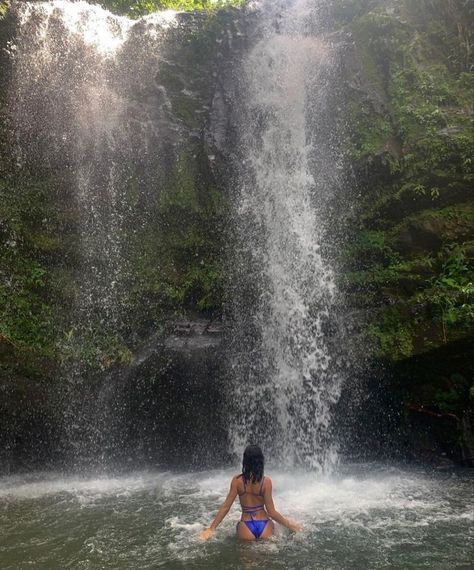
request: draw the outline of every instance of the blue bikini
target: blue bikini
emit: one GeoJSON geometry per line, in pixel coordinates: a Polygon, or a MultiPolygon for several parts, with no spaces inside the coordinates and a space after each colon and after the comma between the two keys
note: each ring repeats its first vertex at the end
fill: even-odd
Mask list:
{"type": "MultiPolygon", "coordinates": [[[[238,524],[243,522],[258,541],[270,519],[258,519],[256,520],[252,517],[259,511],[264,511],[264,504],[253,506],[244,506],[241,501],[242,515],[249,515],[252,520],[241,520],[238,524]]],[[[241,474],[244,486],[244,492],[239,494],[239,498],[246,494],[263,497],[263,486],[265,477],[262,477],[260,488],[258,493],[247,491],[245,480],[241,474]]]]}

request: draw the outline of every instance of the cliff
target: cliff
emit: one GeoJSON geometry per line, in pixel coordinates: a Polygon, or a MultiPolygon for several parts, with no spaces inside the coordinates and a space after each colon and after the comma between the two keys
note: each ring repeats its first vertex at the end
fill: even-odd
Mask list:
{"type": "Polygon", "coordinates": [[[347,119],[349,126],[348,145],[353,183],[357,189],[349,223],[351,227],[341,263],[346,270],[342,278],[349,304],[366,316],[361,333],[375,358],[391,376],[389,390],[404,402],[402,429],[410,446],[423,447],[425,456],[442,452],[472,463],[473,376],[474,370],[474,267],[473,122],[472,33],[468,24],[474,12],[470,2],[425,0],[421,1],[402,0],[391,2],[344,2],[338,10],[343,29],[352,42],[345,65],[347,119]],[[424,425],[424,442],[412,441],[421,421],[424,425]]]}

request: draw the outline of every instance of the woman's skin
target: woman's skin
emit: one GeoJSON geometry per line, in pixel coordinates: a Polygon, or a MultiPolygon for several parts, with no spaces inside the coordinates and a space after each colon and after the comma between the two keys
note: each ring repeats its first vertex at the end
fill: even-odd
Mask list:
{"type": "MultiPolygon", "coordinates": [[[[265,477],[263,498],[265,509],[258,512],[253,516],[254,520],[264,520],[269,518],[294,532],[298,532],[302,530],[302,526],[296,523],[291,522],[280,514],[275,508],[272,496],[272,482],[270,477],[265,477]]],[[[229,492],[225,500],[219,509],[210,527],[202,531],[199,536],[205,540],[209,539],[213,534],[218,526],[227,514],[234,501],[238,494],[239,476],[236,476],[232,479],[229,492]]],[[[238,524],[238,537],[244,540],[255,541],[255,537],[245,524],[238,524]]],[[[266,526],[260,538],[267,538],[273,534],[273,524],[268,523],[266,526]]],[[[260,482],[247,484],[247,489],[253,493],[257,493],[260,487],[260,482]]],[[[243,520],[251,520],[249,516],[244,514],[243,520]]]]}

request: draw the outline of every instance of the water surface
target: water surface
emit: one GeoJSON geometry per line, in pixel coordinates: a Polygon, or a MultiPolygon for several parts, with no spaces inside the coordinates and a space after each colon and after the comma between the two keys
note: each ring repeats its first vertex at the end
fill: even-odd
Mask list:
{"type": "Polygon", "coordinates": [[[236,503],[212,540],[206,543],[196,539],[197,533],[210,522],[220,502],[225,497],[232,471],[217,471],[196,473],[142,472],[124,476],[83,478],[46,474],[0,478],[0,557],[2,570],[129,569],[254,569],[317,569],[326,570],[382,568],[398,569],[427,568],[444,570],[472,568],[473,471],[435,472],[374,465],[361,465],[343,469],[339,475],[328,478],[307,473],[272,472],[276,506],[284,514],[303,523],[305,531],[295,536],[280,528],[272,539],[257,544],[238,543],[235,538],[235,525],[240,515],[236,503]]]}

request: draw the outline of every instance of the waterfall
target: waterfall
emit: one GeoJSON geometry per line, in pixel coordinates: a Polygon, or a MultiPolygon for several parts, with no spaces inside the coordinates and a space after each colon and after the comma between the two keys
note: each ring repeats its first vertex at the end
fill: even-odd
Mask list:
{"type": "Polygon", "coordinates": [[[336,330],[331,341],[327,334],[337,321],[338,294],[334,272],[324,241],[331,239],[331,229],[327,224],[331,198],[340,182],[341,155],[325,133],[334,128],[327,110],[336,63],[337,48],[324,37],[324,3],[301,0],[290,2],[264,1],[256,4],[260,25],[256,33],[258,39],[243,63],[235,96],[239,142],[234,223],[237,246],[233,256],[234,280],[231,405],[233,409],[231,431],[236,454],[246,443],[259,441],[272,459],[289,464],[302,463],[319,470],[331,469],[337,461],[337,444],[333,434],[333,409],[339,398],[344,375],[339,364],[333,357],[331,342],[342,342],[342,330],[336,330]]]}
{"type": "Polygon", "coordinates": [[[147,67],[160,60],[160,39],[165,29],[173,23],[174,13],[167,12],[144,19],[139,23],[113,15],[98,6],[82,1],[53,0],[49,2],[18,4],[17,11],[19,20],[17,44],[12,49],[14,65],[11,105],[14,127],[17,134],[19,159],[22,164],[22,154],[33,156],[36,162],[62,169],[66,185],[71,187],[77,208],[80,257],[79,294],[75,300],[76,322],[92,321],[93,315],[100,320],[101,326],[116,332],[123,317],[127,258],[124,252],[125,224],[131,221],[132,209],[128,194],[131,183],[136,182],[143,187],[145,176],[131,181],[149,151],[149,146],[157,142],[155,130],[159,126],[160,106],[155,109],[154,126],[145,108],[139,108],[141,92],[140,87],[134,88],[134,82],[143,81],[141,89],[145,90],[149,83],[144,78],[147,67]],[[142,57],[147,50],[150,54],[147,58],[142,57]]]}
{"type": "MultiPolygon", "coordinates": [[[[165,260],[143,248],[142,239],[161,223],[178,226],[186,220],[164,219],[161,205],[171,198],[170,216],[186,212],[185,194],[190,190],[199,194],[186,206],[194,211],[186,219],[192,224],[206,191],[209,195],[203,209],[212,207],[215,180],[204,186],[200,182],[219,160],[222,169],[233,173],[230,182],[232,228],[227,233],[230,281],[227,372],[218,389],[226,391],[227,408],[221,414],[227,419],[232,450],[238,453],[249,440],[259,442],[275,461],[306,464],[315,469],[330,469],[338,460],[333,418],[344,377],[336,345],[343,343],[330,242],[334,235],[329,224],[334,193],[341,184],[341,158],[335,138],[330,104],[337,59],[337,47],[326,35],[324,1],[255,2],[238,16],[252,21],[246,41],[240,31],[233,35],[237,11],[229,13],[228,20],[209,20],[206,15],[161,12],[133,21],[82,1],[52,0],[44,2],[13,2],[13,11],[17,18],[17,34],[10,47],[12,67],[8,115],[16,138],[17,166],[47,173],[53,191],[63,200],[70,244],[63,268],[73,281],[67,287],[68,321],[57,329],[63,364],[61,379],[64,446],[74,458],[99,458],[126,444],[123,422],[128,401],[107,371],[123,364],[143,339],[139,335],[160,332],[160,300],[151,307],[136,260],[152,254],[175,273],[178,262],[166,248],[166,228],[151,246],[172,259],[165,260]],[[224,70],[226,48],[240,65],[224,70]],[[221,115],[213,140],[206,129],[220,111],[221,115]],[[155,320],[144,325],[137,314],[146,319],[154,310],[155,320]],[[232,91],[231,110],[224,95],[232,91]],[[194,44],[202,49],[195,61],[194,44]],[[222,84],[231,75],[231,86],[222,84]]],[[[165,295],[154,280],[150,286],[154,295],[165,295]]],[[[205,231],[209,232],[209,218],[204,218],[205,231]]],[[[159,400],[153,412],[159,417],[159,400]]]]}
{"type": "Polygon", "coordinates": [[[90,369],[106,369],[115,361],[127,358],[127,337],[133,337],[129,330],[135,277],[131,263],[135,254],[132,243],[146,216],[147,197],[151,200],[162,175],[163,147],[170,143],[169,123],[166,119],[166,93],[160,92],[162,99],[147,103],[162,59],[162,46],[167,30],[175,24],[175,12],[158,13],[137,22],[113,15],[100,7],[83,1],[52,0],[38,3],[14,3],[14,10],[18,21],[16,38],[10,48],[12,64],[9,111],[15,136],[18,166],[49,172],[55,182],[51,190],[61,194],[75,226],[76,243],[71,245],[73,259],[64,259],[64,266],[72,271],[74,280],[67,329],[58,339],[64,358],[62,389],[63,445],[74,460],[101,457],[106,449],[120,444],[120,419],[123,405],[112,385],[93,392],[90,369]]]}

